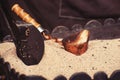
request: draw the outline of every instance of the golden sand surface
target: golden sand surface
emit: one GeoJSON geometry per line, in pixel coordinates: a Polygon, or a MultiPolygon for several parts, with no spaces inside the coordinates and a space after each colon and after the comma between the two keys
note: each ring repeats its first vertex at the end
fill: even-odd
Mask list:
{"type": "Polygon", "coordinates": [[[38,65],[31,66],[27,66],[17,57],[16,53],[16,49],[14,44],[9,42],[1,43],[0,46],[0,56],[4,58],[6,62],[9,62],[11,66],[11,68],[13,68],[18,72],[21,74],[30,75],[37,75],[42,76],[46,78],[48,79],[46,80],[53,80],[56,76],[60,75],[64,75],[67,79],[73,74],[79,72],[85,72],[91,76],[92,78],[94,74],[99,71],[104,71],[109,76],[111,75],[113,71],[120,69],[120,38],[116,39],[104,40],[92,40],[90,41],[88,46],[89,46],[88,50],[83,54],[79,56],[77,56],[68,52],[64,50],[64,47],[54,42],[49,40],[47,41],[45,41],[45,51],[44,55],[42,59],[38,65]]]}

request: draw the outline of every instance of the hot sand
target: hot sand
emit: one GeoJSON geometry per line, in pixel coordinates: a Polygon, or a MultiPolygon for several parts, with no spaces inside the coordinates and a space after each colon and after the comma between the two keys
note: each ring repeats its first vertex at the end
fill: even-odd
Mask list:
{"type": "Polygon", "coordinates": [[[45,51],[44,55],[42,59],[38,65],[30,66],[26,66],[16,55],[16,49],[13,43],[8,42],[2,43],[0,45],[0,54],[5,60],[5,61],[10,63],[11,67],[12,68],[13,68],[18,72],[21,74],[30,75],[36,75],[45,77],[48,80],[52,80],[56,77],[60,75],[64,75],[68,80],[74,73],[81,72],[85,72],[91,76],[92,77],[96,72],[103,71],[109,76],[111,75],[113,71],[118,70],[120,69],[120,26],[111,26],[113,27],[98,28],[90,29],[91,33],[90,40],[88,46],[88,50],[83,54],[79,56],[77,56],[64,50],[64,48],[61,44],[60,46],[59,44],[49,40],[47,41],[45,41],[45,51]]]}

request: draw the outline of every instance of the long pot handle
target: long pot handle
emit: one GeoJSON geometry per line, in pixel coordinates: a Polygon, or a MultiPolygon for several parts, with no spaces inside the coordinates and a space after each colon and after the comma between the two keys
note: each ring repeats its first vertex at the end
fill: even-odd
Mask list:
{"type": "Polygon", "coordinates": [[[19,4],[14,4],[11,9],[11,10],[17,14],[22,20],[31,24],[35,26],[33,27],[35,27],[41,32],[45,31],[44,30],[41,26],[41,24],[40,24],[34,19],[26,12],[25,13],[24,9],[21,8],[19,4]]]}

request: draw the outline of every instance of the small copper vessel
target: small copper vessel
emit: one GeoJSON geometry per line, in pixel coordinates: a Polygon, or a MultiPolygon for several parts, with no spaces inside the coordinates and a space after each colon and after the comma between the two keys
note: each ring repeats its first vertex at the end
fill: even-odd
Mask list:
{"type": "Polygon", "coordinates": [[[90,32],[87,30],[83,30],[79,32],[80,33],[75,34],[63,39],[62,42],[63,45],[66,51],[68,51],[76,55],[80,55],[84,53],[84,51],[85,53],[88,48],[88,44],[90,32]]]}

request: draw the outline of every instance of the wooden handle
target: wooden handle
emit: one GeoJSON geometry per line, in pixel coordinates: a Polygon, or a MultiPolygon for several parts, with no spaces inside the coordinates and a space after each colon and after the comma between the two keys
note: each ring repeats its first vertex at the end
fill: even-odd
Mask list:
{"type": "Polygon", "coordinates": [[[15,4],[14,6],[13,4],[12,11],[13,11],[21,18],[26,22],[30,23],[36,27],[37,28],[39,28],[41,25],[37,22],[27,13],[18,5],[20,4],[15,4]]]}

